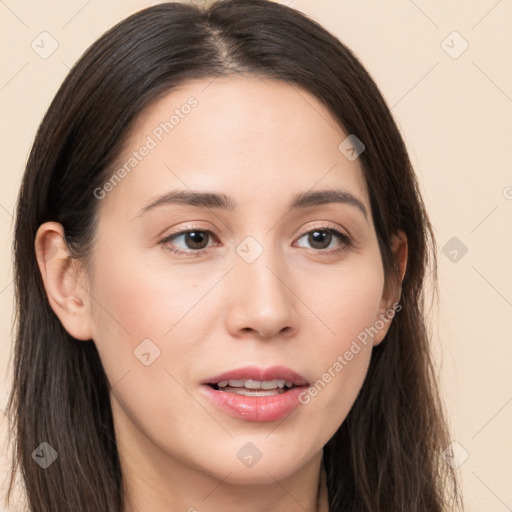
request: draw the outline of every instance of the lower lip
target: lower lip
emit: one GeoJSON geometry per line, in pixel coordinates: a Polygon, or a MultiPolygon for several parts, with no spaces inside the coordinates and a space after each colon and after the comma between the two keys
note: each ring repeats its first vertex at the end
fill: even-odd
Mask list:
{"type": "Polygon", "coordinates": [[[263,397],[252,397],[229,392],[219,391],[207,385],[201,385],[202,391],[216,406],[229,415],[248,421],[257,422],[268,422],[277,421],[285,417],[298,407],[300,403],[299,396],[308,386],[294,387],[284,393],[263,397]]]}

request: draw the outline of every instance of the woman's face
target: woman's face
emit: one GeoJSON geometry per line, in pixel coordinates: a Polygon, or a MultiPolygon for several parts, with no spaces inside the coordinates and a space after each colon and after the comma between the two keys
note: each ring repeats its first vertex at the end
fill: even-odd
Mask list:
{"type": "Polygon", "coordinates": [[[346,136],[315,96],[289,84],[242,77],[190,82],[159,100],[139,117],[123,152],[112,169],[112,179],[96,192],[99,222],[88,275],[90,292],[87,308],[91,337],[96,344],[109,381],[117,434],[123,453],[152,458],[159,467],[183,465],[235,483],[258,482],[286,478],[317,455],[345,419],[365,379],[373,345],[381,341],[390,325],[389,311],[397,297],[385,294],[383,268],[371,215],[370,202],[357,152],[347,148],[346,136]]]}

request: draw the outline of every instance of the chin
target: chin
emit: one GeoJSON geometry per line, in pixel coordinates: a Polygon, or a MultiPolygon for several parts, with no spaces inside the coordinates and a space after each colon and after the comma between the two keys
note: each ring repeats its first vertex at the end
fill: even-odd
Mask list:
{"type": "Polygon", "coordinates": [[[224,452],[224,455],[220,455],[211,461],[212,465],[208,467],[203,466],[201,470],[215,478],[232,485],[262,485],[273,484],[277,481],[285,480],[299,470],[308,460],[298,459],[296,446],[291,448],[289,453],[271,451],[271,455],[266,456],[263,452],[259,457],[255,451],[252,454],[252,461],[249,454],[253,448],[249,446],[249,441],[246,445],[242,444],[243,448],[233,452],[233,457],[225,454],[231,453],[231,449],[224,452]]]}

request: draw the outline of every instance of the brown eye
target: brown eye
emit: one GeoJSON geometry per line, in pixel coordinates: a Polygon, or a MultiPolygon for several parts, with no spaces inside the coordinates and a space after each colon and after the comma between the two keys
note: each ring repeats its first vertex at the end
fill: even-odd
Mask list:
{"type": "MultiPolygon", "coordinates": [[[[336,229],[329,227],[330,228],[317,228],[304,234],[299,240],[306,239],[311,249],[315,249],[321,252],[325,251],[328,252],[335,252],[340,249],[350,246],[351,242],[349,237],[336,229]],[[340,242],[336,245],[336,239],[340,242]],[[334,248],[331,246],[334,242],[334,248]]],[[[301,245],[299,246],[303,247],[305,246],[301,245]]]]}
{"type": "Polygon", "coordinates": [[[189,231],[182,235],[179,235],[184,237],[183,240],[188,249],[202,249],[206,247],[209,237],[207,233],[203,231],[189,231]]]}
{"type": "Polygon", "coordinates": [[[318,249],[327,249],[329,246],[332,239],[332,234],[325,230],[316,230],[309,233],[308,237],[308,241],[312,246],[313,248],[318,249]]]}
{"type": "Polygon", "coordinates": [[[187,230],[184,230],[166,237],[161,243],[169,251],[180,254],[184,254],[199,253],[204,250],[207,249],[209,241],[213,235],[212,231],[195,229],[191,229],[187,230]]]}

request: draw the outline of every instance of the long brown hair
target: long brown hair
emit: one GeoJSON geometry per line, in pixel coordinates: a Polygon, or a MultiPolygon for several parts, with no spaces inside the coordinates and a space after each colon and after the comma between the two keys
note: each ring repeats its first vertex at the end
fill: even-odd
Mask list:
{"type": "Polygon", "coordinates": [[[65,79],[39,127],[26,168],[18,198],[14,241],[16,318],[13,385],[8,407],[13,443],[13,461],[8,500],[20,469],[31,512],[108,512],[124,510],[124,488],[109,398],[109,385],[93,341],[79,342],[66,332],[49,305],[35,258],[34,239],[39,225],[50,220],[62,223],[71,254],[86,263],[92,247],[98,203],[93,191],[110,177],[112,165],[135,118],[153,101],[191,79],[250,74],[283,81],[307,90],[323,102],[347,133],[354,134],[366,145],[360,157],[371,201],[372,216],[387,278],[395,272],[390,239],[400,229],[407,235],[409,252],[401,299],[402,311],[395,316],[385,340],[374,349],[367,378],[346,420],[324,448],[330,511],[441,512],[461,500],[455,473],[440,457],[450,442],[429,349],[429,333],[424,310],[425,281],[428,273],[436,280],[435,239],[401,135],[376,84],[352,52],[326,29],[294,9],[266,0],[226,0],[203,7],[178,3],[165,3],[142,10],[110,29],[84,53],[65,79]],[[35,463],[31,453],[44,441],[57,451],[59,459],[44,470],[35,463]]]}

